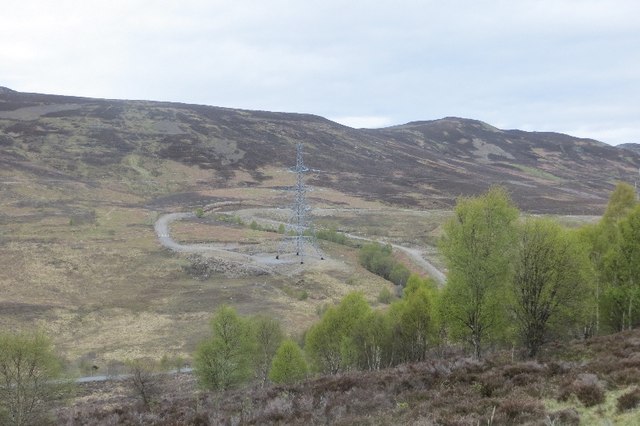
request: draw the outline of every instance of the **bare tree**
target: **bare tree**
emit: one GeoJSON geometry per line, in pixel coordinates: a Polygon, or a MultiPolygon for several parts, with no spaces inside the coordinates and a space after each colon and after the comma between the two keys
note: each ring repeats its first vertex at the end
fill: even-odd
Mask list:
{"type": "Polygon", "coordinates": [[[136,397],[140,398],[147,410],[160,393],[165,375],[160,372],[156,361],[145,359],[137,359],[126,362],[130,376],[129,381],[131,387],[136,397]]]}

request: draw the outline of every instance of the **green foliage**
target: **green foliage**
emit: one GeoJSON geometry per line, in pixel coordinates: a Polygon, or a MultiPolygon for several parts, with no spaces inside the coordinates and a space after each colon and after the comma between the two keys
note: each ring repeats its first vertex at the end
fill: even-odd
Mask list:
{"type": "Polygon", "coordinates": [[[436,303],[437,290],[432,282],[427,279],[423,280],[414,274],[404,291],[403,299],[393,303],[389,312],[393,331],[394,363],[423,361],[427,354],[427,350],[437,341],[438,321],[435,311],[432,307],[436,303]]]}
{"type": "Polygon", "coordinates": [[[273,318],[264,316],[257,316],[252,319],[252,330],[256,341],[254,361],[256,369],[256,373],[260,382],[264,384],[267,380],[272,360],[283,340],[283,335],[282,328],[279,321],[273,318]]]}
{"type": "Polygon", "coordinates": [[[584,307],[589,295],[590,266],[586,249],[573,234],[561,227],[557,222],[547,219],[528,219],[519,229],[517,251],[515,258],[515,272],[513,280],[513,310],[518,321],[519,335],[527,349],[529,357],[534,357],[545,339],[549,326],[554,325],[558,333],[566,332],[572,322],[585,323],[578,318],[584,311],[584,307]]]}
{"type": "Polygon", "coordinates": [[[334,374],[341,370],[348,369],[353,361],[349,355],[351,351],[351,344],[350,339],[351,333],[359,319],[367,315],[370,310],[369,306],[361,293],[350,293],[335,307],[329,307],[324,313],[321,320],[308,330],[305,340],[305,349],[315,369],[323,373],[334,374]]]}
{"type": "Polygon", "coordinates": [[[338,232],[334,228],[329,229],[318,230],[316,233],[316,238],[332,242],[343,245],[350,246],[354,246],[350,239],[346,237],[343,233],[338,232]]]}
{"type": "Polygon", "coordinates": [[[390,304],[393,298],[393,295],[389,288],[385,286],[380,291],[377,298],[378,302],[381,303],[386,304],[390,304]]]}
{"type": "Polygon", "coordinates": [[[271,368],[269,372],[269,379],[275,383],[294,383],[303,380],[306,376],[308,372],[308,368],[302,351],[296,342],[290,339],[286,339],[279,347],[271,364],[271,368]]]}
{"type": "Polygon", "coordinates": [[[50,339],[41,333],[23,334],[0,333],[0,423],[10,425],[29,425],[41,423],[49,401],[58,398],[60,393],[66,387],[59,379],[61,372],[61,363],[54,353],[50,339]]]}
{"type": "Polygon", "coordinates": [[[433,306],[437,301],[438,290],[430,280],[413,275],[409,279],[402,299],[394,302],[386,312],[371,310],[360,293],[353,293],[345,297],[337,307],[331,307],[326,310],[320,322],[311,327],[306,334],[305,350],[316,370],[321,372],[330,374],[355,368],[363,370],[377,370],[405,362],[424,361],[428,352],[438,341],[439,322],[433,306]]]}
{"type": "Polygon", "coordinates": [[[638,205],[634,189],[629,184],[619,183],[610,198],[605,214],[598,224],[586,227],[581,232],[581,238],[589,245],[590,259],[595,270],[596,300],[595,315],[596,330],[619,331],[640,324],[640,284],[637,258],[639,254],[638,242],[640,237],[638,205]]]}
{"type": "Polygon", "coordinates": [[[635,189],[627,183],[619,182],[611,195],[605,212],[603,216],[603,221],[614,223],[624,218],[636,205],[637,201],[635,189]]]}
{"type": "Polygon", "coordinates": [[[440,241],[440,248],[445,258],[449,271],[448,279],[442,296],[441,311],[453,337],[466,340],[470,343],[476,356],[480,356],[483,343],[487,340],[495,341],[505,329],[506,316],[505,307],[506,284],[510,281],[512,272],[511,256],[515,235],[515,221],[520,213],[512,203],[504,189],[493,187],[486,194],[473,198],[463,198],[458,201],[454,217],[444,225],[444,234],[440,241]]]}
{"type": "Polygon", "coordinates": [[[202,342],[198,347],[195,354],[195,372],[201,385],[207,389],[218,390],[225,390],[241,384],[250,378],[252,371],[252,357],[256,347],[255,337],[248,320],[241,318],[233,308],[223,305],[218,310],[211,321],[212,337],[202,342]]]}
{"type": "Polygon", "coordinates": [[[194,213],[197,218],[202,218],[204,216],[204,212],[203,208],[199,207],[198,209],[197,207],[194,213]]]}
{"type": "Polygon", "coordinates": [[[378,311],[371,311],[364,316],[360,318],[354,327],[350,340],[353,350],[353,356],[352,360],[355,366],[362,370],[378,370],[392,365],[394,356],[393,339],[393,330],[391,318],[388,314],[378,311]]]}
{"type": "Polygon", "coordinates": [[[278,227],[277,233],[282,234],[286,233],[285,232],[285,225],[281,223],[278,227]]]}
{"type": "Polygon", "coordinates": [[[237,215],[232,215],[223,213],[221,214],[216,215],[216,220],[221,221],[227,223],[233,223],[242,226],[245,224],[241,217],[237,215]]]}
{"type": "Polygon", "coordinates": [[[255,230],[260,230],[262,229],[260,225],[254,220],[250,223],[250,229],[255,230]]]}
{"type": "Polygon", "coordinates": [[[369,271],[390,281],[397,285],[404,286],[407,280],[410,275],[410,271],[402,264],[394,259],[392,255],[392,248],[390,244],[384,245],[373,243],[368,243],[362,246],[359,252],[359,263],[369,271]]]}
{"type": "Polygon", "coordinates": [[[404,287],[407,281],[411,274],[408,268],[404,265],[398,262],[396,262],[391,271],[389,278],[390,281],[397,285],[404,287]]]}

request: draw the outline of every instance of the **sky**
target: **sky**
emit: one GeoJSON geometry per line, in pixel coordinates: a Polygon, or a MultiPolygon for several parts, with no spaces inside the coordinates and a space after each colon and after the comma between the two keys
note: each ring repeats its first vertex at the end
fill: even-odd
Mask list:
{"type": "Polygon", "coordinates": [[[108,98],[172,101],[237,108],[316,114],[349,126],[374,128],[452,116],[478,119],[500,128],[560,132],[614,144],[640,141],[640,1],[634,0],[392,0],[360,1],[250,0],[2,0],[0,15],[0,85],[19,91],[108,98]]]}

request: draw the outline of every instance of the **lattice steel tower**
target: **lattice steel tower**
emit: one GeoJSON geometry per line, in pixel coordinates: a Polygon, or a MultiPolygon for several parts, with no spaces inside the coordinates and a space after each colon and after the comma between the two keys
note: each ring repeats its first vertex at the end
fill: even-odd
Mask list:
{"type": "Polygon", "coordinates": [[[294,234],[286,236],[279,245],[276,259],[280,259],[280,255],[290,250],[295,252],[297,256],[300,256],[300,264],[304,263],[304,259],[306,246],[311,246],[322,261],[324,258],[318,247],[314,228],[309,215],[311,209],[306,200],[307,189],[304,180],[304,175],[311,170],[304,165],[302,150],[302,144],[298,142],[296,150],[296,167],[290,170],[296,173],[296,181],[295,185],[292,189],[294,192],[294,202],[291,208],[292,212],[287,225],[285,228],[285,232],[294,234]]]}

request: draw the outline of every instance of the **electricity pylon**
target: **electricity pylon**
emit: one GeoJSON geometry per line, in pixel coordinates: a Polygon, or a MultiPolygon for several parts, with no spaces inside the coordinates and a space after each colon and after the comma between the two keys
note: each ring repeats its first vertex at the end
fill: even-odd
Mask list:
{"type": "Polygon", "coordinates": [[[276,259],[279,259],[281,255],[292,248],[296,255],[300,257],[300,264],[304,263],[306,246],[311,246],[322,261],[324,258],[318,247],[314,228],[309,215],[311,209],[306,200],[307,189],[304,180],[304,175],[311,170],[304,165],[302,150],[302,144],[298,142],[296,150],[296,167],[290,170],[296,173],[296,184],[292,189],[294,192],[294,201],[291,208],[292,212],[288,223],[285,228],[285,237],[279,245],[276,259]],[[293,235],[286,235],[289,233],[293,235]]]}

